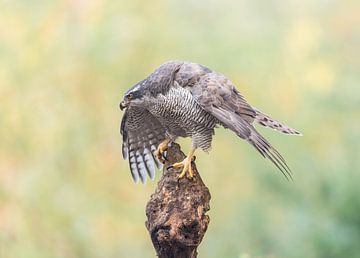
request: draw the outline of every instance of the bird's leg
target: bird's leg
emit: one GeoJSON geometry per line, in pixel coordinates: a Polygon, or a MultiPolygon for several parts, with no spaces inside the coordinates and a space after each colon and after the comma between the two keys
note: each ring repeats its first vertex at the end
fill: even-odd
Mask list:
{"type": "Polygon", "coordinates": [[[194,156],[195,148],[192,148],[187,156],[183,161],[176,163],[169,167],[171,168],[175,168],[175,169],[179,168],[183,168],[181,173],[177,176],[180,178],[183,178],[187,173],[187,177],[191,179],[193,176],[193,170],[191,164],[192,161],[194,156]]]}
{"type": "Polygon", "coordinates": [[[171,141],[171,140],[166,138],[163,142],[160,143],[156,151],[155,152],[156,158],[157,156],[158,160],[164,164],[165,163],[165,159],[163,155],[166,150],[168,149],[168,145],[171,141]]]}

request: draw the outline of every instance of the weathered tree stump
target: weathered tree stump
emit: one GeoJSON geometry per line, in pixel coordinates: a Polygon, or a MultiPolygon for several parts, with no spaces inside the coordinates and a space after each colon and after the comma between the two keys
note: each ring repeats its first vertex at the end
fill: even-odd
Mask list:
{"type": "Polygon", "coordinates": [[[182,161],[185,157],[178,144],[172,143],[167,152],[167,160],[164,166],[162,177],[158,183],[155,193],[151,197],[147,204],[146,211],[147,219],[146,226],[150,234],[152,242],[159,258],[192,258],[197,257],[197,248],[201,242],[209,224],[209,216],[205,213],[210,209],[209,202],[211,197],[208,189],[204,184],[197,170],[194,162],[192,162],[192,167],[194,171],[194,176],[191,180],[185,177],[180,179],[177,176],[176,170],[172,169],[167,169],[170,165],[176,162],[182,161]]]}

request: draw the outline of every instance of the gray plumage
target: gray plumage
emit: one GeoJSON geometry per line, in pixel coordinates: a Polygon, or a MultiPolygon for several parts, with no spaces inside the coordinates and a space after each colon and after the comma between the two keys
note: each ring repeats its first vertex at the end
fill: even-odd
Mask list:
{"type": "Polygon", "coordinates": [[[291,178],[291,172],[285,161],[278,151],[270,145],[270,143],[257,132],[252,123],[256,122],[263,126],[269,127],[286,134],[301,134],[295,130],[271,118],[267,115],[250,106],[228,78],[223,75],[213,71],[206,67],[196,63],[177,61],[170,61],[163,64],[145,79],[134,86],[126,93],[122,105],[126,105],[127,108],[121,123],[121,133],[123,137],[123,145],[122,149],[124,159],[129,159],[130,168],[134,181],[146,182],[146,173],[153,180],[156,165],[159,169],[161,165],[154,153],[158,145],[166,138],[175,141],[177,137],[192,137],[192,148],[200,148],[205,151],[210,151],[215,126],[220,125],[231,130],[255,147],[262,156],[271,160],[287,178],[291,178]]]}

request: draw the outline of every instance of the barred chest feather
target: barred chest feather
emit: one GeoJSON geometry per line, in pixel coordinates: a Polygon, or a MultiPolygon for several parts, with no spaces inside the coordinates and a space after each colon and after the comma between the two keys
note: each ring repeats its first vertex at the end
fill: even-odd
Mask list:
{"type": "Polygon", "coordinates": [[[168,133],[174,136],[187,137],[196,134],[207,133],[212,130],[218,122],[217,119],[200,107],[195,101],[190,91],[181,87],[171,87],[169,91],[165,95],[159,94],[148,109],[162,124],[167,129],[168,133]]]}

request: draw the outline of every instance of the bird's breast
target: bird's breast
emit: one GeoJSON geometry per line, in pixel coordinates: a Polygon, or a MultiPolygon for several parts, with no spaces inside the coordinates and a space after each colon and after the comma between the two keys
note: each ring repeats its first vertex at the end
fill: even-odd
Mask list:
{"type": "Polygon", "coordinates": [[[199,105],[195,101],[190,91],[181,87],[172,87],[165,95],[159,94],[153,104],[149,109],[152,114],[158,118],[158,119],[169,132],[170,133],[176,136],[186,137],[192,135],[203,128],[214,128],[216,124],[216,119],[199,105]]]}

